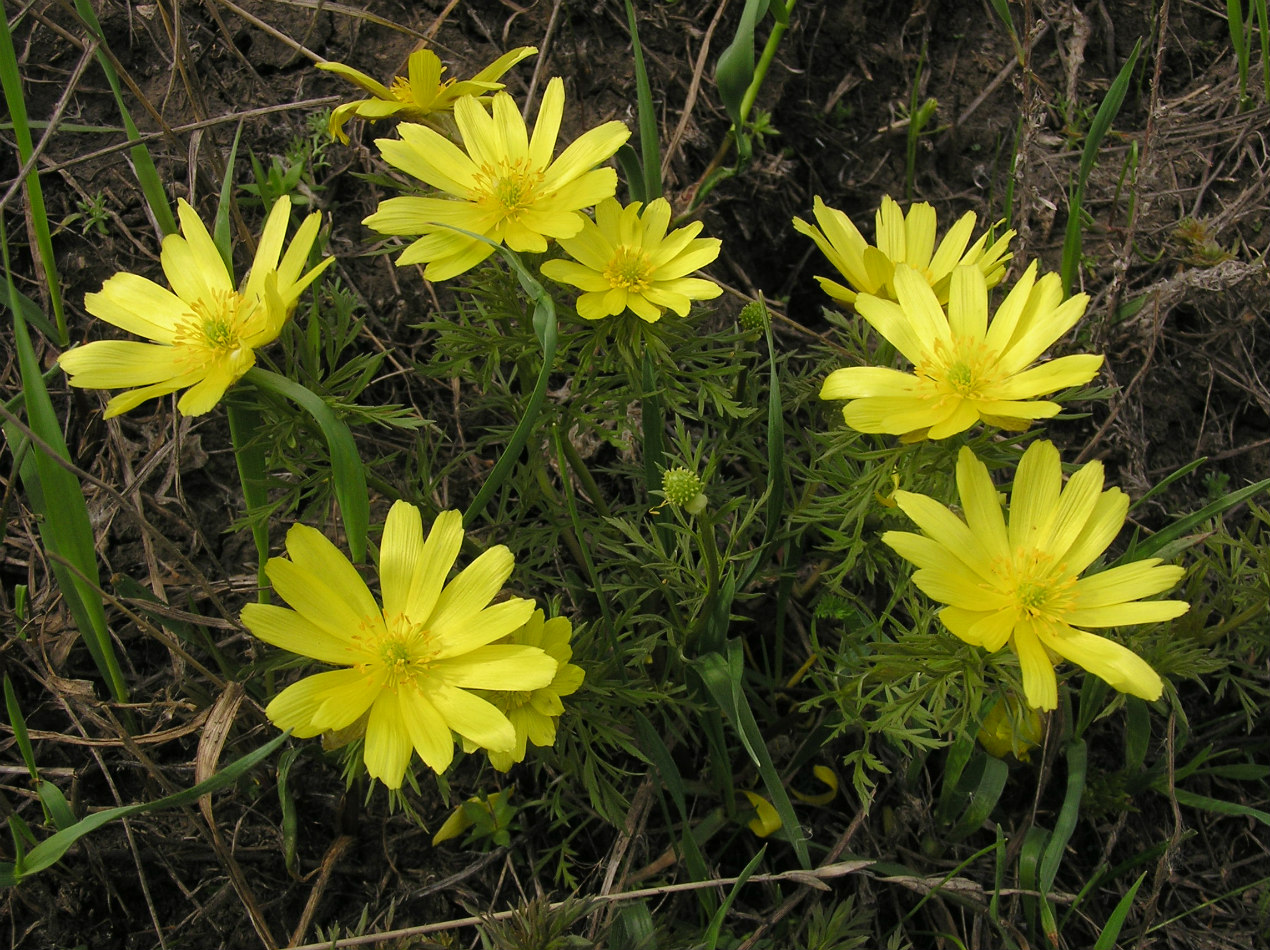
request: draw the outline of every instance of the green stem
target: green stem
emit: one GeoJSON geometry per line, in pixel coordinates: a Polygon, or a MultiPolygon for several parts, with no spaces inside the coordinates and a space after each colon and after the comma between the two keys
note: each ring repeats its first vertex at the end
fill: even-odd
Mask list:
{"type": "Polygon", "coordinates": [[[269,603],[268,582],[265,567],[269,554],[269,539],[268,520],[259,513],[268,505],[266,455],[262,441],[258,437],[262,427],[262,415],[258,406],[230,397],[225,402],[232,443],[250,527],[258,558],[258,587],[257,602],[264,604],[269,603]]]}
{"type": "Polygon", "coordinates": [[[514,468],[542,409],[544,403],[557,346],[557,318],[552,298],[527,272],[511,252],[502,249],[515,270],[523,286],[530,294],[535,303],[533,322],[543,353],[542,362],[535,386],[526,403],[519,422],[501,456],[464,515],[464,527],[469,526],[480,515],[514,468]]]}
{"type": "MultiPolygon", "coordinates": [[[[787,29],[788,22],[775,21],[774,25],[755,69],[753,79],[742,100],[740,114],[743,121],[747,118],[763,82],[781,40],[787,29]]],[[[791,13],[796,4],[796,0],[789,0],[787,7],[787,13],[791,13]]]]}
{"type": "Polygon", "coordinates": [[[697,517],[702,548],[706,563],[706,594],[704,602],[704,613],[708,616],[718,593],[720,576],[720,558],[715,535],[715,521],[708,509],[697,517]]]}

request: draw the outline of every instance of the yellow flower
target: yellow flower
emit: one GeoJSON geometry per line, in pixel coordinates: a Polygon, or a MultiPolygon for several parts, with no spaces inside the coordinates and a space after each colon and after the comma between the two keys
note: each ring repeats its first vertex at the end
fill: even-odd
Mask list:
{"type": "Polygon", "coordinates": [[[136,274],[121,272],[106,280],[100,292],[85,295],[85,307],[91,315],[154,342],[99,340],[63,353],[58,360],[73,386],[110,389],[140,386],[111,398],[104,413],[107,418],[126,412],[148,399],[189,387],[176,404],[184,415],[206,414],[255,362],[254,350],[275,340],[303,291],[334,260],[328,257],[307,272],[303,271],[319,229],[320,214],[311,213],[299,227],[286,253],[282,254],[291,203],[285,195],[275,203],[263,230],[249,274],[239,288],[201,220],[185,200],[177,201],[181,235],[167,235],[162,243],[161,264],[171,290],[136,274]]]}
{"type": "Polygon", "coordinates": [[[958,265],[974,265],[982,272],[990,289],[1002,281],[1009,258],[1008,245],[1015,232],[1010,230],[988,248],[985,233],[967,250],[977,217],[969,211],[958,220],[936,248],[936,213],[929,203],[912,204],[906,216],[895,201],[886,195],[876,215],[876,246],[870,246],[844,212],[830,208],[817,196],[814,200],[814,213],[819,229],[798,217],[793,220],[795,230],[811,238],[850,284],[850,288],[827,277],[815,277],[829,297],[852,306],[858,294],[868,294],[893,300],[897,299],[892,278],[897,265],[904,263],[915,269],[935,293],[940,304],[948,302],[951,271],[958,265]]]}
{"type": "Polygon", "coordinates": [[[560,239],[560,245],[575,261],[555,260],[544,263],[541,270],[548,278],[575,286],[583,291],[576,304],[577,314],[591,321],[630,310],[648,323],[656,322],[667,308],[685,317],[693,300],[713,299],[721,294],[721,288],[712,281],[685,276],[717,259],[721,243],[717,238],[696,238],[703,226],[699,221],[666,234],[672,211],[668,202],[660,197],[649,203],[641,215],[641,202],[634,202],[623,209],[615,198],[607,198],[596,206],[594,223],[587,219],[577,237],[560,239]]]}
{"type": "Polygon", "coordinates": [[[1032,707],[1051,711],[1057,706],[1056,658],[1064,658],[1100,677],[1119,690],[1151,701],[1161,696],[1162,680],[1146,662],[1122,645],[1080,629],[1166,621],[1185,613],[1188,603],[1174,600],[1140,601],[1175,586],[1184,570],[1152,558],[1119,566],[1085,577],[1079,576],[1113,541],[1128,515],[1128,497],[1116,487],[1103,491],[1103,467],[1096,461],[1085,464],[1063,485],[1059,454],[1051,442],[1041,440],[1028,447],[1019,464],[1011,494],[1008,526],[987,468],[964,446],[959,453],[956,476],[964,520],[929,496],[902,491],[895,493],[898,505],[924,533],[885,532],[881,540],[919,568],[912,577],[919,590],[947,605],[938,614],[945,627],[964,641],[993,652],[1009,643],[1019,660],[1025,697],[1032,707]]]}
{"type": "Polygon", "coordinates": [[[438,515],[425,541],[419,509],[399,500],[389,512],[380,549],[381,609],[351,563],[317,530],[298,524],[290,529],[285,542],[290,559],[271,558],[265,568],[277,594],[295,609],[254,603],[243,607],[242,622],[255,636],[275,646],[343,668],[309,676],[282,690],[265,710],[275,724],[302,738],[345,728],[366,714],[364,756],[368,774],[398,789],[414,750],[438,774],[448,767],[455,751],[452,731],[477,746],[504,752],[513,749],[517,734],[505,714],[470,690],[535,690],[547,686],[556,674],[557,662],[539,647],[493,643],[523,625],[533,612],[533,602],[515,597],[490,605],[513,569],[513,556],[502,544],[488,549],[447,584],[445,580],[455,561],[464,535],[460,513],[449,510],[438,515]]]}
{"type": "Polygon", "coordinates": [[[329,122],[330,135],[346,144],[349,140],[342,127],[355,115],[370,121],[394,116],[403,120],[438,125],[452,112],[455,102],[461,97],[475,97],[484,102],[488,101],[487,94],[503,89],[503,84],[497,81],[511,67],[538,51],[533,47],[520,47],[507,52],[468,80],[441,79],[445,69],[436,53],[428,49],[419,49],[410,54],[407,65],[407,77],[395,77],[391,86],[385,86],[362,72],[340,63],[327,62],[318,64],[317,68],[340,75],[374,97],[340,105],[332,111],[329,122]]]}
{"type": "Polygon", "coordinates": [[[544,621],[544,611],[536,610],[527,622],[504,642],[541,649],[558,663],[556,673],[550,684],[531,691],[493,693],[488,697],[509,719],[515,731],[515,746],[509,751],[489,751],[491,765],[500,771],[508,771],[513,764],[524,759],[528,742],[540,747],[552,747],[556,737],[556,723],[564,708],[561,697],[573,694],[581,685],[585,675],[582,668],[569,662],[573,654],[569,642],[573,630],[567,618],[557,617],[544,621]]]}
{"type": "Polygon", "coordinates": [[[947,314],[922,276],[908,265],[897,266],[894,281],[898,302],[862,295],[856,300],[857,311],[915,367],[911,373],[888,367],[849,367],[833,371],[822,384],[821,399],[851,399],[842,411],[847,424],[860,432],[899,434],[907,441],[944,438],[966,430],[979,420],[1007,429],[1026,429],[1031,420],[1051,417],[1060,410],[1059,404],[1034,397],[1088,382],[1096,375],[1104,357],[1092,354],[1067,355],[1032,367],[1033,363],[1081,318],[1089,298],[1081,293],[1063,302],[1060,280],[1054,273],[1037,280],[1034,261],[989,320],[986,278],[976,266],[960,266],[953,271],[947,314]]]}
{"type": "Polygon", "coordinates": [[[375,141],[388,163],[444,193],[445,197],[403,196],[386,199],[363,223],[383,234],[420,236],[398,256],[398,266],[428,262],[424,278],[438,282],[461,274],[493,253],[492,241],[518,251],[539,253],[547,249],[547,240],[574,237],[587,221],[581,211],[616,193],[616,171],[596,166],[610,158],[630,135],[623,123],[614,120],[584,133],[552,161],[564,103],[563,81],[556,77],[547,86],[531,138],[511,96],[502,91],[493,97],[492,116],[472,97],[457,100],[453,113],[465,148],[461,149],[431,128],[406,122],[398,127],[401,140],[379,139],[375,141]],[[482,236],[484,241],[455,229],[482,236]]]}

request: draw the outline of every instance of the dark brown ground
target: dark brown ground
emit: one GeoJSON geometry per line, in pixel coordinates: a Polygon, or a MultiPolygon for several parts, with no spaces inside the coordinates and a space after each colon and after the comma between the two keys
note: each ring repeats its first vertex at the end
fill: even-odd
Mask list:
{"type": "MultiPolygon", "coordinates": [[[[724,238],[724,254],[711,273],[737,291],[727,308],[760,291],[794,322],[822,331],[819,254],[789,226],[792,216],[810,217],[813,195],[847,212],[865,231],[882,194],[905,198],[906,113],[914,84],[938,102],[937,120],[918,142],[913,197],[935,203],[942,223],[969,209],[988,221],[1002,217],[1013,180],[1016,263],[1039,256],[1045,269],[1058,269],[1071,181],[1091,115],[1140,36],[1143,60],[1088,187],[1082,287],[1092,298],[1084,331],[1108,354],[1103,382],[1116,392],[1089,417],[1056,426],[1057,436],[1108,462],[1110,478],[1135,496],[1201,454],[1232,489],[1266,476],[1270,448],[1268,234],[1270,109],[1259,92],[1241,113],[1224,7],[1215,1],[1156,5],[1128,0],[1010,4],[1016,25],[1028,25],[1026,70],[988,3],[802,0],[757,102],[777,130],[742,173],[719,184],[700,207],[708,233],[724,238]],[[1121,174],[1135,145],[1136,173],[1121,174]]],[[[313,56],[345,62],[383,79],[393,74],[420,40],[428,37],[456,76],[465,76],[513,45],[538,45],[543,52],[507,77],[518,99],[560,74],[569,92],[564,139],[609,118],[637,122],[625,16],[620,3],[478,0],[371,3],[366,17],[346,7],[254,1],[131,5],[110,1],[93,4],[129,90],[128,102],[172,190],[206,208],[213,202],[234,133],[265,163],[306,130],[307,101],[338,102],[347,85],[312,68],[313,56]]],[[[15,947],[155,947],[198,947],[259,945],[241,895],[250,894],[278,942],[319,940],[313,925],[355,927],[365,906],[369,931],[462,915],[455,894],[478,908],[506,904],[527,881],[488,886],[498,872],[437,850],[413,823],[342,806],[339,776],[299,763],[300,877],[289,876],[280,856],[276,791],[263,779],[242,783],[233,799],[218,804],[219,848],[195,810],[157,813],[99,833],[62,865],[7,893],[0,918],[15,947]]],[[[138,719],[154,741],[127,750],[85,678],[92,676],[42,579],[47,575],[4,457],[5,543],[0,618],[14,631],[13,585],[30,584],[38,627],[7,639],[0,656],[36,737],[40,760],[78,806],[145,800],[190,783],[205,711],[218,699],[215,676],[201,705],[170,689],[181,659],[152,639],[130,641],[138,719]]],[[[118,113],[101,72],[84,52],[86,33],[67,5],[7,3],[32,119],[59,121],[40,160],[62,277],[73,341],[93,337],[82,296],[119,268],[155,273],[157,244],[117,132],[75,131],[74,126],[118,126],[118,113]],[[98,193],[106,216],[102,235],[72,216],[98,193]]],[[[211,581],[201,587],[236,604],[252,581],[250,544],[220,532],[237,491],[225,435],[214,420],[174,432],[165,413],[140,412],[114,433],[102,426],[95,396],[68,392],[55,374],[51,383],[78,464],[118,487],[145,472],[149,521],[194,557],[211,581]]],[[[731,35],[740,6],[692,0],[641,2],[640,32],[660,113],[667,194],[685,211],[728,132],[710,70],[731,35]]],[[[315,202],[333,221],[331,243],[345,278],[368,304],[370,333],[392,341],[435,300],[416,280],[399,280],[387,258],[362,256],[372,237],[359,223],[383,193],[356,175],[378,171],[368,129],[355,127],[352,148],[328,148],[315,202]]],[[[1232,847],[1261,868],[1244,917],[1194,921],[1142,939],[1137,947],[1265,946],[1266,827],[1250,824],[1237,838],[1197,844],[1195,905],[1224,891],[1223,859],[1232,847]]],[[[186,580],[164,573],[143,533],[104,495],[89,498],[105,537],[103,577],[117,572],[182,587],[186,580]]],[[[12,747],[4,755],[3,806],[39,823],[22,762],[12,747]]],[[[1162,497],[1150,518],[1196,507],[1206,496],[1198,476],[1162,497]]],[[[26,254],[21,191],[3,206],[9,240],[26,254]]],[[[48,297],[29,257],[15,262],[20,291],[43,303],[48,297]]],[[[17,366],[8,337],[0,338],[3,396],[17,393],[17,366]]],[[[10,131],[1,130],[0,179],[6,191],[18,168],[10,131]]],[[[273,733],[262,726],[237,738],[249,749],[273,733]]],[[[596,842],[598,876],[610,845],[596,842]]],[[[213,636],[239,636],[228,621],[213,636]]]]}

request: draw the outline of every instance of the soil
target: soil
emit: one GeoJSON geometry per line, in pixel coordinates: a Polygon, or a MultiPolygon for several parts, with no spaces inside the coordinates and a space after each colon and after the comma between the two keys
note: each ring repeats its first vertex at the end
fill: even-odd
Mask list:
{"type": "MultiPolygon", "coordinates": [[[[730,127],[713,84],[712,63],[734,34],[741,2],[637,0],[639,28],[660,120],[665,188],[677,212],[697,214],[725,248],[711,274],[733,291],[722,304],[732,311],[760,291],[786,319],[780,333],[823,332],[825,299],[812,278],[828,265],[789,225],[820,197],[871,232],[871,216],[883,195],[932,202],[943,223],[968,210],[993,223],[1013,200],[1014,266],[1038,257],[1044,270],[1059,269],[1071,187],[1095,110],[1139,41],[1141,61],[1085,190],[1086,223],[1078,288],[1091,295],[1085,332],[1108,356],[1101,383],[1111,392],[1084,417],[1059,421],[1055,437],[1108,464],[1108,479],[1137,496],[1195,457],[1211,461],[1136,515],[1149,522],[1201,504],[1214,478],[1234,488],[1265,477],[1270,464],[1268,239],[1270,106],[1257,90],[1242,111],[1224,6],[1217,2],[1035,0],[1008,6],[1026,52],[1024,62],[990,2],[801,0],[755,104],[774,127],[739,174],[724,178],[693,207],[730,127]],[[907,161],[909,104],[930,99],[938,106],[907,161]]],[[[541,52],[505,78],[517,101],[536,98],[551,75],[566,78],[565,140],[614,117],[636,127],[634,75],[624,8],[617,1],[383,0],[358,6],[246,0],[180,4],[93,1],[130,108],[173,198],[211,207],[238,131],[240,179],[248,150],[264,164],[313,134],[307,116],[348,97],[347,83],[313,68],[315,58],[344,62],[380,79],[397,74],[416,45],[428,41],[456,77],[469,75],[512,46],[535,45],[541,52]]],[[[284,862],[276,789],[249,778],[215,808],[220,842],[194,808],[140,815],[100,832],[58,867],[6,892],[1,917],[15,947],[156,947],[233,947],[318,941],[336,926],[373,932],[490,906],[500,852],[482,858],[430,849],[429,836],[404,816],[359,816],[339,777],[301,757],[291,775],[300,823],[295,864],[284,862]],[[251,900],[270,935],[252,926],[251,900]]],[[[149,697],[127,712],[149,740],[125,750],[115,713],[95,700],[89,664],[70,651],[75,635],[43,579],[49,575],[6,457],[2,616],[16,630],[14,587],[28,584],[39,627],[7,639],[0,656],[48,771],[76,807],[154,799],[191,783],[208,710],[233,692],[226,671],[210,671],[203,699],[169,689],[185,656],[157,626],[127,644],[135,695],[149,697]]],[[[255,576],[247,535],[221,533],[238,492],[223,422],[141,412],[108,429],[93,394],[68,390],[55,375],[51,383],[76,464],[124,495],[90,489],[105,576],[150,577],[149,591],[198,591],[201,599],[171,606],[231,619],[255,576]],[[143,490],[148,529],[126,510],[143,490]],[[183,556],[154,548],[155,532],[183,556]]],[[[157,235],[129,164],[115,100],[70,3],[7,4],[30,118],[60,126],[38,157],[72,341],[95,335],[82,298],[116,270],[157,273],[157,235]]],[[[397,277],[360,222],[381,198],[373,130],[354,122],[351,146],[327,148],[312,200],[333,221],[331,241],[346,279],[368,306],[368,332],[382,340],[436,306],[435,291],[397,277]]],[[[25,193],[9,188],[18,172],[17,150],[0,150],[4,226],[18,254],[26,254],[25,193]]],[[[33,794],[7,728],[2,801],[33,822],[33,794]]],[[[1205,942],[1144,942],[1138,946],[1235,946],[1255,930],[1255,906],[1242,921],[1214,922],[1205,942]]],[[[50,312],[48,285],[30,256],[14,261],[18,289],[50,312]]],[[[20,390],[12,340],[0,336],[0,384],[6,399],[20,390]]],[[[229,619],[205,632],[221,646],[250,647],[229,619]]],[[[273,734],[256,709],[254,732],[234,735],[246,750],[273,734]]],[[[50,366],[57,350],[44,341],[41,356],[50,366]]],[[[594,843],[597,867],[610,846],[594,843]]]]}

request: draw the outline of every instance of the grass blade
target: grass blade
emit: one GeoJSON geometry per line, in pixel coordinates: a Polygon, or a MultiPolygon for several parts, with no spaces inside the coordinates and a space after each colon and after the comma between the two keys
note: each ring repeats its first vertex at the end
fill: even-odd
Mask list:
{"type": "Polygon", "coordinates": [[[1117,904],[1094,945],[1092,950],[1115,950],[1116,942],[1125,922],[1137,893],[1148,872],[1144,871],[1137,879],[1117,904]]]}
{"type": "Polygon", "coordinates": [[[732,725],[751,759],[759,771],[767,795],[781,818],[783,830],[788,838],[802,867],[811,868],[807,843],[779,773],[775,767],[744,690],[743,656],[740,641],[733,639],[726,644],[726,655],[717,652],[704,654],[692,662],[712,700],[732,725]]]}
{"type": "Polygon", "coordinates": [[[115,807],[96,812],[42,841],[23,856],[21,868],[14,862],[0,862],[0,886],[15,886],[23,879],[55,864],[73,844],[85,835],[114,820],[136,814],[194,803],[201,797],[236,783],[241,776],[270,755],[289,737],[290,732],[283,732],[260,748],[238,759],[210,778],[192,787],[154,801],[115,807]]]}
{"type": "Polygon", "coordinates": [[[258,557],[258,603],[269,603],[269,584],[265,569],[269,554],[269,526],[267,518],[260,515],[268,506],[266,451],[263,440],[259,437],[263,429],[263,418],[258,406],[233,397],[224,400],[245,507],[258,557]]]}
{"type": "Polygon", "coordinates": [[[1084,191],[1102,142],[1121,108],[1140,55],[1142,42],[1140,37],[1129,58],[1113,82],[1096,113],[1087,135],[1075,183],[1069,196],[1069,210],[1060,273],[1065,296],[1072,294],[1080,261],[1084,191]]]}
{"type": "Polygon", "coordinates": [[[327,442],[331,463],[335,494],[339,505],[350,552],[354,561],[360,563],[365,559],[369,518],[369,500],[364,467],[348,426],[334,414],[322,399],[305,387],[285,377],[254,366],[243,377],[262,389],[288,399],[309,413],[321,430],[327,442]]]}
{"type": "Polygon", "coordinates": [[[659,145],[658,120],[652,98],[651,90],[638,32],[636,16],[632,0],[625,0],[625,4],[632,44],[637,93],[643,196],[641,200],[647,202],[662,196],[661,161],[659,145]]]}
{"type": "MultiPolygon", "coordinates": [[[[164,235],[176,233],[178,228],[167,194],[152,157],[144,143],[138,143],[129,150],[132,165],[155,222],[164,235]]],[[[118,75],[107,52],[109,48],[103,31],[89,0],[75,0],[75,5],[84,25],[100,43],[97,53],[97,57],[116,101],[129,141],[141,139],[140,132],[133,121],[123,98],[118,75]]]]}
{"type": "MultiPolygon", "coordinates": [[[[55,577],[86,646],[115,700],[125,703],[128,692],[115,654],[102,603],[93,529],[80,483],[69,470],[50,456],[52,452],[69,465],[70,455],[43,378],[13,281],[5,232],[0,223],[0,247],[5,269],[7,298],[14,321],[14,332],[28,426],[39,443],[24,459],[18,473],[29,502],[39,518],[40,538],[50,557],[55,577]]],[[[23,454],[17,449],[24,437],[19,428],[7,421],[3,429],[16,458],[23,454]]]]}
{"type": "MultiPolygon", "coordinates": [[[[30,222],[36,238],[38,256],[57,329],[56,343],[64,347],[69,340],[60,288],[60,280],[51,243],[51,236],[38,171],[33,165],[26,177],[26,183],[30,222]]],[[[17,58],[6,16],[0,16],[0,82],[11,119],[19,155],[19,166],[25,166],[34,151],[17,58]]]]}
{"type": "Polygon", "coordinates": [[[1185,539],[1186,535],[1223,512],[1265,491],[1270,490],[1270,479],[1266,479],[1230,493],[1194,512],[1181,518],[1147,538],[1132,543],[1127,551],[1110,566],[1150,557],[1168,557],[1191,546],[1195,542],[1185,539]]]}

